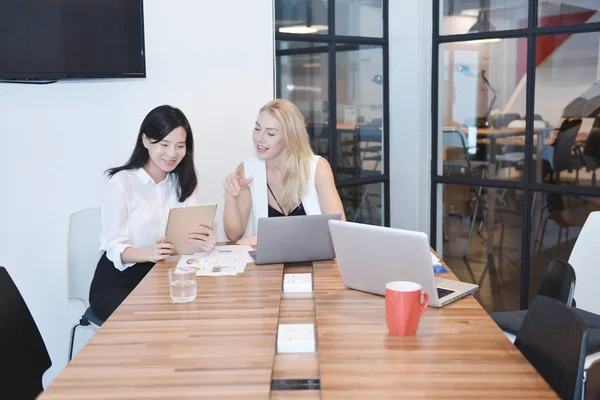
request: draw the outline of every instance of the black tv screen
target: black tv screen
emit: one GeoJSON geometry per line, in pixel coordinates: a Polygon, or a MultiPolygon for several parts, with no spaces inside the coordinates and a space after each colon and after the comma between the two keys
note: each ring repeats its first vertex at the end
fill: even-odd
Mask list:
{"type": "Polygon", "coordinates": [[[96,78],[145,77],[145,67],[142,0],[0,0],[0,80],[52,80],[72,78],[96,78]]]}

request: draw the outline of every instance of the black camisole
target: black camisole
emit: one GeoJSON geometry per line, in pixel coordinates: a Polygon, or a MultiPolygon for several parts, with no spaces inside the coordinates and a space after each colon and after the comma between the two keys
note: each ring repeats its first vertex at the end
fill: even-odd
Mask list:
{"type": "MultiPolygon", "coordinates": [[[[288,216],[297,216],[306,215],[306,213],[302,204],[301,202],[295,209],[288,214],[288,216]]],[[[281,212],[274,208],[270,205],[268,205],[268,217],[282,217],[287,215],[281,213],[281,212]]]]}

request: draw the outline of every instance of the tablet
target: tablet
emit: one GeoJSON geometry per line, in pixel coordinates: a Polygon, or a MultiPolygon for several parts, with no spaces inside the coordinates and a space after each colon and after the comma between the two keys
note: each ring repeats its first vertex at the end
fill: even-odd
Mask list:
{"type": "Polygon", "coordinates": [[[207,204],[203,205],[193,206],[172,208],[169,213],[165,236],[167,241],[174,245],[174,255],[187,255],[201,252],[200,249],[189,242],[189,235],[197,231],[200,226],[213,227],[217,204],[207,204]]]}

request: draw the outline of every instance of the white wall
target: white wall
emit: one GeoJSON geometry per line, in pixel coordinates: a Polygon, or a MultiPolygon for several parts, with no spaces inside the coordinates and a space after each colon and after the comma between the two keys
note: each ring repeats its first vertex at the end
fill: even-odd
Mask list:
{"type": "Polygon", "coordinates": [[[391,226],[401,228],[429,232],[430,200],[431,109],[431,61],[432,47],[431,40],[432,2],[416,0],[407,1],[389,0],[389,45],[390,135],[390,198],[391,226]]]}
{"type": "Polygon", "coordinates": [[[268,1],[146,0],[144,4],[147,79],[64,82],[44,86],[0,84],[0,129],[2,153],[0,168],[4,173],[0,205],[0,265],[5,265],[26,301],[49,350],[54,365],[44,377],[45,387],[66,364],[70,329],[84,310],[81,304],[68,302],[66,290],[66,249],[68,216],[75,211],[100,204],[104,182],[103,170],[124,163],[130,155],[139,126],[146,113],[155,106],[165,103],[180,107],[189,119],[195,135],[200,185],[205,202],[218,202],[222,213],[223,195],[221,180],[242,160],[252,154],[251,132],[258,108],[273,96],[273,36],[272,3],[268,1]]]}

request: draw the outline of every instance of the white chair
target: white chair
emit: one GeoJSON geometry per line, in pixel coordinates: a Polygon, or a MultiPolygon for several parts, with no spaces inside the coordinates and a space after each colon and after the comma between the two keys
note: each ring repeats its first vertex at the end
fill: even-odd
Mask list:
{"type": "Polygon", "coordinates": [[[69,350],[69,361],[72,357],[75,334],[77,326],[91,326],[96,329],[104,322],[92,313],[89,303],[89,291],[96,267],[102,253],[99,249],[99,237],[101,229],[101,207],[95,207],[82,210],[72,214],[69,221],[68,244],[67,270],[68,280],[67,291],[69,300],[78,300],[83,303],[86,309],[79,322],[72,329],[69,350]]]}
{"type": "MultiPolygon", "coordinates": [[[[600,324],[600,299],[598,295],[597,283],[600,278],[600,264],[599,260],[600,248],[600,210],[590,213],[580,232],[569,258],[569,262],[575,270],[578,277],[574,297],[578,309],[584,310],[580,315],[588,324],[595,327],[600,324]],[[597,314],[591,316],[589,313],[597,314]]],[[[588,369],[600,359],[600,350],[588,355],[585,360],[585,367],[586,375],[588,369]]],[[[591,335],[590,340],[592,348],[598,348],[600,344],[600,335],[591,335]]]]}
{"type": "MultiPolygon", "coordinates": [[[[516,128],[525,129],[526,125],[526,120],[522,119],[517,119],[519,120],[514,120],[509,123],[507,127],[510,128],[516,128]]],[[[546,124],[542,121],[538,120],[534,120],[533,123],[534,129],[542,129],[546,128],[546,124]]]]}
{"type": "Polygon", "coordinates": [[[576,307],[596,314],[600,314],[600,299],[598,291],[598,284],[600,277],[600,211],[596,211],[589,214],[589,215],[579,234],[568,261],[576,271],[577,279],[577,283],[574,297],[576,301],[576,307]]]}

